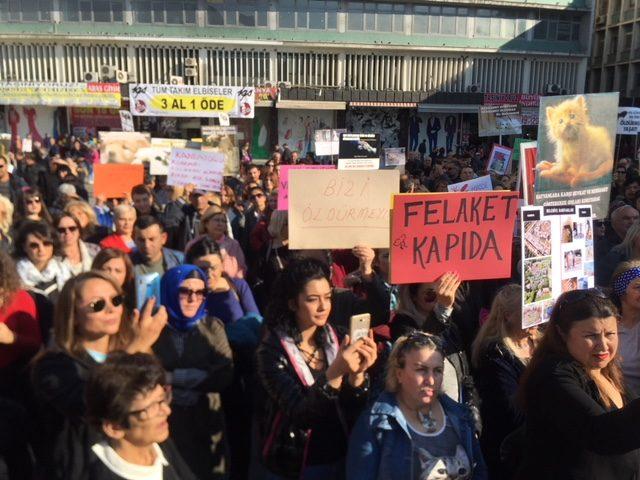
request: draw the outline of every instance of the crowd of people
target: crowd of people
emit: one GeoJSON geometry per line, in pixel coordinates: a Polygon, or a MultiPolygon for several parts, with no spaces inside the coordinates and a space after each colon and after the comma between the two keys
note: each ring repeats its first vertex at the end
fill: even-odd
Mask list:
{"type": "MultiPolygon", "coordinates": [[[[460,272],[449,271],[435,282],[399,285],[389,282],[389,251],[356,244],[351,250],[289,250],[287,211],[276,210],[279,165],[316,161],[278,145],[265,165],[254,165],[248,146],[242,148],[239,177],[227,177],[220,193],[167,185],[165,177],[150,177],[119,199],[92,197],[91,168],[98,159],[96,144],[90,140],[46,138],[44,145],[33,141],[33,152],[0,155],[0,478],[72,480],[344,479],[348,480],[631,479],[640,477],[640,315],[640,177],[627,158],[616,163],[609,219],[595,223],[597,288],[562,293],[546,325],[522,330],[519,239],[515,238],[512,278],[461,282],[460,272]],[[361,313],[370,315],[369,334],[351,339],[350,320],[361,313]],[[160,277],[156,295],[140,295],[141,278],[160,277]]],[[[401,192],[446,191],[447,185],[486,174],[487,149],[477,145],[456,155],[437,152],[409,160],[401,179],[401,192]]],[[[517,189],[516,175],[491,178],[496,189],[517,189]]]]}

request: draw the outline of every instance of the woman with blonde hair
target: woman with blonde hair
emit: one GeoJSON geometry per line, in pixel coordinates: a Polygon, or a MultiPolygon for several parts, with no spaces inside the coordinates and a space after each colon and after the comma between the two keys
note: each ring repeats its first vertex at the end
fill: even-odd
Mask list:
{"type": "Polygon", "coordinates": [[[41,415],[42,464],[45,472],[63,472],[64,478],[72,478],[85,467],[77,459],[87,458],[82,452],[89,433],[83,420],[84,410],[83,390],[90,372],[98,365],[104,362],[109,354],[116,350],[125,350],[130,353],[143,352],[150,353],[167,321],[167,313],[164,307],[160,307],[156,314],[152,315],[155,299],[150,300],[141,313],[136,309],[130,319],[125,312],[121,287],[112,276],[99,271],[89,271],[76,276],[66,283],[57,302],[54,319],[54,346],[39,357],[34,364],[32,377],[35,396],[41,415]],[[71,458],[76,459],[71,466],[67,463],[71,458]],[[78,467],[78,472],[69,470],[78,467]]]}
{"type": "Polygon", "coordinates": [[[609,286],[614,271],[617,267],[619,263],[630,260],[640,260],[640,222],[636,220],[629,228],[622,242],[611,249],[604,258],[596,263],[595,278],[597,285],[604,287],[609,286]]]}
{"type": "Polygon", "coordinates": [[[478,440],[475,434],[473,416],[469,410],[443,393],[445,351],[440,338],[420,331],[415,331],[398,339],[389,355],[385,381],[385,390],[371,407],[361,415],[352,432],[347,457],[346,480],[370,480],[383,479],[394,480],[435,478],[469,480],[483,480],[489,478],[478,440]]]}
{"type": "Polygon", "coordinates": [[[7,252],[11,249],[12,241],[11,231],[13,222],[13,218],[14,206],[8,198],[0,194],[0,250],[7,252]]]}
{"type": "Polygon", "coordinates": [[[475,369],[476,384],[481,400],[481,411],[483,422],[481,442],[491,477],[499,480],[512,478],[500,461],[500,446],[504,438],[523,424],[524,418],[516,403],[515,398],[520,378],[533,353],[538,337],[537,328],[521,329],[522,312],[521,305],[522,291],[520,285],[510,284],[500,289],[494,298],[488,318],[480,329],[472,347],[472,364],[475,369]]]}
{"type": "Polygon", "coordinates": [[[104,249],[109,248],[114,248],[122,251],[128,254],[132,251],[135,246],[132,235],[137,215],[135,208],[129,205],[123,204],[114,208],[114,215],[115,233],[104,238],[100,243],[100,247],[104,249]]]}
{"type": "Polygon", "coordinates": [[[85,242],[99,244],[109,233],[109,229],[99,224],[97,216],[93,208],[87,202],[80,200],[71,200],[66,205],[64,209],[65,213],[75,216],[80,222],[83,232],[82,238],[85,242]]]}
{"type": "Polygon", "coordinates": [[[79,219],[70,214],[62,214],[55,219],[53,224],[57,231],[60,242],[62,258],[63,262],[74,275],[90,270],[94,258],[100,250],[99,246],[94,244],[81,241],[82,229],[79,219]]]}

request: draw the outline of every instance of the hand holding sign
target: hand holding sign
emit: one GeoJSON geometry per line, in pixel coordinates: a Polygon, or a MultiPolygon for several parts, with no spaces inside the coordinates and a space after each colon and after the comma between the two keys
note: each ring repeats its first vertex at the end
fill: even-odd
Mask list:
{"type": "Polygon", "coordinates": [[[437,281],[436,288],[436,299],[437,303],[446,308],[450,308],[454,305],[456,297],[456,293],[461,283],[459,275],[455,272],[447,272],[437,281]]]}

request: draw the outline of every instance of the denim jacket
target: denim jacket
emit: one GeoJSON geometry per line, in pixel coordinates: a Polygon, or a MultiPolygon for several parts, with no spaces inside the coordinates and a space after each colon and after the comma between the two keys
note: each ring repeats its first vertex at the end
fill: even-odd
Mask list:
{"type": "MultiPolygon", "coordinates": [[[[347,460],[347,480],[411,480],[418,477],[412,472],[414,463],[412,456],[412,441],[406,421],[399,407],[394,394],[383,392],[371,408],[360,416],[351,435],[347,460]]],[[[488,480],[487,469],[481,452],[479,443],[474,433],[473,419],[468,408],[454,401],[445,395],[440,395],[439,400],[447,418],[455,430],[469,458],[473,469],[471,479],[476,480],[488,480]]]]}

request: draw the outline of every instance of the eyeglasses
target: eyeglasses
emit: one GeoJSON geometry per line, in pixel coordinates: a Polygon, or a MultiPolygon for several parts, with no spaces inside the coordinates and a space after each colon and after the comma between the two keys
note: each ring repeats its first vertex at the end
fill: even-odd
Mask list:
{"type": "Polygon", "coordinates": [[[60,234],[64,234],[68,232],[71,233],[77,232],[78,228],[77,226],[70,226],[68,227],[58,227],[57,230],[60,234]]]}
{"type": "Polygon", "coordinates": [[[180,287],[179,286],[178,291],[179,296],[189,298],[193,295],[194,295],[196,299],[203,299],[207,293],[207,289],[193,290],[186,287],[180,287]]]}
{"type": "Polygon", "coordinates": [[[38,197],[33,197],[29,199],[27,199],[25,203],[28,204],[40,203],[41,201],[42,200],[38,197]]]}
{"type": "Polygon", "coordinates": [[[51,247],[53,246],[53,242],[49,241],[42,241],[41,243],[33,242],[29,243],[27,246],[29,249],[34,250],[38,249],[42,247],[51,247]]]}
{"type": "MultiPolygon", "coordinates": [[[[107,304],[107,300],[103,299],[99,299],[89,304],[89,308],[95,313],[102,312],[100,311],[104,310],[107,304]]],[[[118,307],[123,304],[124,299],[123,295],[116,295],[110,299],[110,302],[113,307],[118,307]]]]}
{"type": "Polygon", "coordinates": [[[402,358],[404,353],[415,348],[422,348],[424,347],[433,349],[442,353],[443,351],[443,343],[442,338],[419,330],[414,330],[406,336],[397,341],[401,342],[398,347],[399,348],[399,352],[398,358],[402,358]]]}
{"type": "Polygon", "coordinates": [[[152,418],[159,416],[163,404],[168,406],[171,402],[173,397],[171,387],[170,385],[163,386],[164,392],[164,398],[158,401],[152,403],[144,409],[130,411],[127,415],[135,416],[138,421],[145,421],[152,418]]]}

